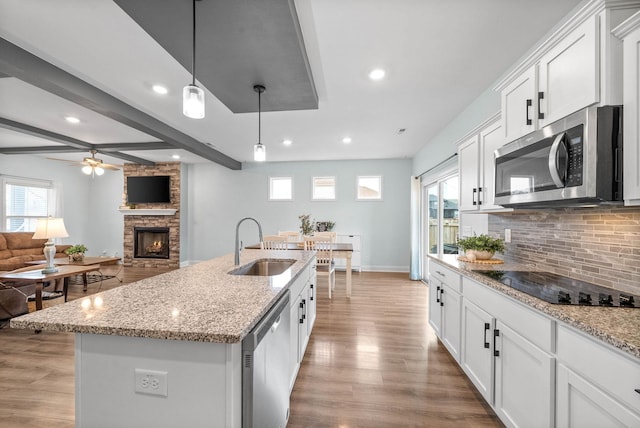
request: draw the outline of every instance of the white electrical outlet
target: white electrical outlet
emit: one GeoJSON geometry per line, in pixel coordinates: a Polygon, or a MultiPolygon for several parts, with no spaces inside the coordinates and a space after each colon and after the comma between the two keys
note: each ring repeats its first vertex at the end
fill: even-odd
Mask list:
{"type": "Polygon", "coordinates": [[[135,369],[135,392],[143,394],[156,395],[167,397],[168,395],[168,372],[140,369],[135,369]]]}
{"type": "Polygon", "coordinates": [[[511,229],[505,229],[504,231],[505,239],[504,239],[506,243],[510,243],[511,241],[511,229]]]}

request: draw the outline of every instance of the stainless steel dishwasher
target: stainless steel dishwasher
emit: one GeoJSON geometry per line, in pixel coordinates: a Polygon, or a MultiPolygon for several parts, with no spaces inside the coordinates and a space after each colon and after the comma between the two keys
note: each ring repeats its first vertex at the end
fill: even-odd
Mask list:
{"type": "Polygon", "coordinates": [[[289,414],[289,367],[290,325],[289,292],[288,290],[245,338],[242,342],[242,381],[243,385],[242,396],[242,427],[247,428],[259,427],[272,428],[285,428],[289,414]]]}

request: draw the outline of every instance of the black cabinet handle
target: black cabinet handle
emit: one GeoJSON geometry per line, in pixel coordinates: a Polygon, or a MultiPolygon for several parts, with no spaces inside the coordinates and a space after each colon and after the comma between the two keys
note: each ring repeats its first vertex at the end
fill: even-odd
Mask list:
{"type": "Polygon", "coordinates": [[[441,276],[444,277],[446,277],[446,275],[441,272],[436,270],[435,272],[441,276]]]}
{"type": "Polygon", "coordinates": [[[496,349],[496,337],[498,337],[500,333],[498,329],[494,329],[494,355],[495,357],[499,357],[500,355],[500,351],[496,349]]]}
{"type": "Polygon", "coordinates": [[[444,292],[444,288],[442,286],[440,289],[440,305],[443,306],[444,306],[444,302],[443,301],[442,296],[444,292]]]}
{"type": "Polygon", "coordinates": [[[311,293],[310,297],[310,301],[313,301],[314,299],[314,284],[310,284],[310,289],[311,293]]]}
{"type": "Polygon", "coordinates": [[[526,99],[526,125],[532,125],[532,121],[529,117],[529,111],[531,106],[532,108],[532,99],[526,99]]]}
{"type": "Polygon", "coordinates": [[[537,102],[538,106],[538,119],[544,119],[545,115],[541,111],[541,106],[540,102],[543,98],[544,100],[544,92],[538,92],[538,98],[537,102]]]}
{"type": "Polygon", "coordinates": [[[439,298],[440,290],[440,286],[437,286],[436,297],[436,302],[439,303],[440,303],[440,296],[439,298]]]}
{"type": "MultiPolygon", "coordinates": [[[[304,318],[305,320],[304,314],[302,313],[299,319],[299,323],[302,324],[304,323],[304,318]]],[[[303,301],[299,304],[299,308],[304,310],[304,301],[303,301]]]]}
{"type": "Polygon", "coordinates": [[[487,340],[487,331],[491,330],[490,329],[490,323],[485,323],[484,326],[484,348],[488,349],[490,348],[490,344],[487,340]]]}
{"type": "Polygon", "coordinates": [[[482,205],[482,188],[478,188],[478,205],[482,205]]]}
{"type": "Polygon", "coordinates": [[[476,197],[477,189],[475,188],[473,188],[472,205],[478,205],[477,200],[476,202],[476,197]]]}
{"type": "Polygon", "coordinates": [[[640,394],[640,388],[638,388],[634,390],[636,391],[634,392],[638,392],[636,393],[640,394]]]}
{"type": "Polygon", "coordinates": [[[302,302],[303,313],[302,316],[303,320],[306,319],[306,299],[303,299],[302,302]]]}

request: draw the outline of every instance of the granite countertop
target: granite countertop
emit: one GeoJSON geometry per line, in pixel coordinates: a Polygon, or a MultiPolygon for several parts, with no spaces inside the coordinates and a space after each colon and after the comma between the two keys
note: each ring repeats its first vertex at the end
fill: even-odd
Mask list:
{"type": "Polygon", "coordinates": [[[459,261],[456,255],[430,256],[430,258],[475,280],[515,299],[575,328],[601,340],[635,357],[640,359],[640,309],[634,308],[566,305],[552,304],[509,287],[484,275],[471,271],[474,270],[526,270],[531,271],[540,270],[534,265],[510,262],[506,260],[504,264],[492,265],[475,264],[459,261]]]}
{"type": "Polygon", "coordinates": [[[261,258],[293,259],[297,261],[284,274],[270,277],[229,275],[235,268],[231,254],[149,278],[12,319],[10,325],[14,328],[165,339],[228,343],[239,343],[269,310],[315,256],[315,252],[293,251],[242,250],[240,267],[261,258]]]}

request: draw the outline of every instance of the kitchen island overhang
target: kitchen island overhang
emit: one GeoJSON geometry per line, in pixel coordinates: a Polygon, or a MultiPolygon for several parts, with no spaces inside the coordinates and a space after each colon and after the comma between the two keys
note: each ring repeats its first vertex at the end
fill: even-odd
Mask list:
{"type": "Polygon", "coordinates": [[[232,255],[224,256],[21,317],[12,320],[12,327],[76,333],[76,426],[187,426],[240,427],[242,423],[242,340],[287,290],[293,284],[307,275],[316,253],[303,251],[276,252],[264,250],[246,250],[242,252],[241,266],[261,258],[284,258],[297,260],[288,271],[276,277],[229,275],[234,268],[232,255]],[[156,395],[154,388],[141,392],[135,376],[136,369],[166,374],[168,395],[156,395]]]}

